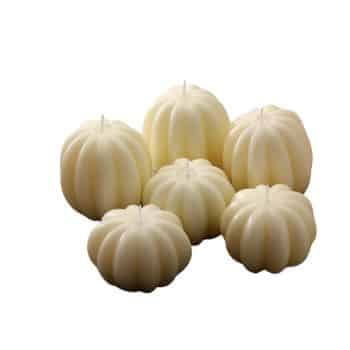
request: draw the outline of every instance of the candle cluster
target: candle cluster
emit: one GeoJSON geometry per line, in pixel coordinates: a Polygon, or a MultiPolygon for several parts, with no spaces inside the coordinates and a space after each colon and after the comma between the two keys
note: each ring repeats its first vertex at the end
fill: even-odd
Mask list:
{"type": "Polygon", "coordinates": [[[279,272],[286,267],[300,264],[307,256],[316,234],[316,227],[311,204],[304,195],[310,180],[312,161],[311,146],[302,122],[296,113],[269,105],[238,117],[231,123],[223,106],[213,94],[196,86],[184,84],[170,89],[157,99],[145,117],[143,135],[120,121],[99,120],[86,122],[65,141],[61,156],[61,184],[65,198],[72,207],[89,218],[101,221],[92,232],[88,241],[88,251],[90,258],[106,281],[125,290],[148,292],[170,283],[190,262],[192,245],[221,234],[225,240],[228,253],[249,270],[255,272],[263,270],[279,272]]]}

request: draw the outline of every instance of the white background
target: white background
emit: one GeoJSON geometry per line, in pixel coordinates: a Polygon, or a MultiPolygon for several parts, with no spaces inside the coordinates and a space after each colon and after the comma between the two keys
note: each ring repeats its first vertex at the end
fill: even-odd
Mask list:
{"type": "Polygon", "coordinates": [[[0,349],[180,349],[349,349],[350,250],[349,215],[349,166],[350,12],[348,1],[218,1],[145,1],[1,0],[0,5],[0,79],[1,157],[0,310],[0,349]],[[171,85],[181,83],[183,79],[212,91],[222,102],[232,118],[255,107],[271,103],[297,111],[303,120],[312,142],[314,157],[312,181],[307,194],[313,204],[318,226],[318,236],[305,263],[276,275],[267,273],[253,274],[231,259],[226,252],[222,238],[206,241],[193,249],[193,257],[189,265],[169,287],[157,289],[152,294],[128,293],[106,284],[88,259],[86,248],[88,234],[95,224],[72,210],[61,195],[59,176],[60,149],[65,138],[85,119],[96,118],[103,112],[109,119],[120,119],[141,130],[145,111],[156,97],[171,85]]]}

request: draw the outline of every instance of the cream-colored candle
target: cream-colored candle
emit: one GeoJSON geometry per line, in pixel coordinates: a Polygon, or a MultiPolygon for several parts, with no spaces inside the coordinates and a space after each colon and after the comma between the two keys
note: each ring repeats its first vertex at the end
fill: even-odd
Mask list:
{"type": "Polygon", "coordinates": [[[163,209],[171,211],[177,215],[183,223],[184,229],[193,244],[198,244],[204,239],[213,237],[219,234],[220,217],[225,208],[230,201],[234,193],[234,189],[228,180],[224,172],[220,169],[211,165],[209,161],[202,159],[191,161],[187,159],[178,159],[171,165],[166,166],[160,169],[156,175],[147,183],[143,196],[143,203],[152,203],[163,209]]]}
{"type": "Polygon", "coordinates": [[[136,131],[119,121],[107,121],[102,117],[100,121],[92,121],[86,122],[72,135],[66,141],[63,147],[61,157],[61,179],[62,189],[65,197],[72,207],[92,219],[100,219],[106,211],[115,208],[123,208],[130,204],[139,204],[144,186],[151,175],[151,160],[142,136],[136,131]]]}
{"type": "Polygon", "coordinates": [[[186,158],[190,159],[203,158],[210,160],[214,166],[222,166],[222,154],[224,138],[227,134],[230,127],[229,119],[223,106],[213,94],[196,86],[183,84],[183,86],[177,86],[170,89],[157,99],[146,116],[144,124],[144,135],[150,150],[153,166],[156,171],[162,166],[170,163],[179,158],[186,158]]]}
{"type": "Polygon", "coordinates": [[[104,216],[102,221],[91,233],[88,243],[88,254],[106,281],[125,290],[150,292],[159,286],[164,286],[170,283],[187,265],[191,257],[191,244],[182,227],[180,220],[172,213],[164,211],[153,205],[148,205],[143,208],[133,205],[123,210],[119,209],[111,210],[104,216]]]}
{"type": "Polygon", "coordinates": [[[300,264],[307,256],[316,235],[316,226],[311,205],[308,199],[302,193],[291,191],[287,185],[276,185],[272,187],[260,185],[253,189],[246,189],[236,193],[231,203],[222,215],[221,224],[221,231],[225,238],[227,250],[232,257],[242,263],[251,271],[256,272],[265,269],[271,272],[280,272],[284,267],[300,264]]]}
{"type": "Polygon", "coordinates": [[[224,168],[236,189],[254,187],[259,184],[273,185],[278,184],[285,184],[295,190],[303,193],[309,185],[312,163],[312,152],[308,137],[301,121],[296,113],[273,106],[267,106],[263,108],[247,113],[234,121],[234,126],[230,131],[225,142],[223,157],[224,168]]]}

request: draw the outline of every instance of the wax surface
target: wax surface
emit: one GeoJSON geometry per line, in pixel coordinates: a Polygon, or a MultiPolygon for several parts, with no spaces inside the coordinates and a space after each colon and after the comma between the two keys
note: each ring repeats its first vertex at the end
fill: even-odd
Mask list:
{"type": "Polygon", "coordinates": [[[291,190],[285,185],[276,185],[272,187],[260,185],[253,189],[246,189],[236,193],[231,203],[223,214],[221,222],[221,231],[225,238],[227,250],[232,257],[242,263],[251,271],[256,272],[265,269],[271,272],[278,272],[287,266],[300,264],[307,256],[312,243],[316,235],[316,226],[310,201],[303,194],[291,190]]]}
{"type": "Polygon", "coordinates": [[[61,158],[61,185],[65,197],[72,207],[92,219],[100,219],[106,211],[115,208],[124,208],[130,204],[140,204],[142,193],[145,184],[151,176],[151,160],[142,136],[136,131],[121,122],[116,121],[112,122],[102,120],[83,123],[81,128],[68,138],[63,146],[61,158]]]}
{"type": "Polygon", "coordinates": [[[102,222],[92,231],[88,243],[88,252],[91,259],[105,279],[112,284],[126,290],[150,292],[159,286],[164,286],[170,283],[187,265],[191,257],[191,244],[182,227],[180,220],[172,213],[164,211],[153,205],[148,205],[143,208],[133,205],[125,209],[117,209],[109,211],[103,218],[102,222]]]}
{"type": "Polygon", "coordinates": [[[273,185],[278,184],[285,184],[295,190],[303,193],[309,185],[312,163],[312,153],[309,140],[303,125],[296,113],[273,106],[267,106],[259,110],[255,110],[242,116],[234,121],[234,126],[230,131],[225,142],[223,157],[224,168],[236,189],[254,187],[259,184],[273,185]]]}
{"type": "Polygon", "coordinates": [[[154,169],[157,170],[162,166],[171,163],[178,158],[186,158],[190,159],[203,158],[210,160],[214,166],[222,166],[222,154],[224,138],[227,134],[230,127],[229,119],[224,108],[214,95],[207,91],[193,85],[185,85],[171,88],[158,98],[147,114],[144,123],[144,135],[150,150],[154,169]]]}
{"type": "Polygon", "coordinates": [[[203,239],[214,237],[220,233],[220,218],[222,213],[234,194],[234,190],[224,172],[220,169],[211,165],[209,161],[202,159],[191,161],[187,159],[178,159],[171,165],[166,166],[160,169],[156,175],[149,181],[145,188],[143,199],[143,203],[152,203],[163,209],[168,210],[176,214],[182,221],[184,229],[193,244],[199,244],[203,239]]]}

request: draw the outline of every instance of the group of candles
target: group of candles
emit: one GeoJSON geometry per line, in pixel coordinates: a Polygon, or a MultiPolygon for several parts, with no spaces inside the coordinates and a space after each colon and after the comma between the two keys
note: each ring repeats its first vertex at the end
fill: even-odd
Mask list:
{"type": "Polygon", "coordinates": [[[311,204],[303,194],[308,187],[312,164],[312,151],[304,126],[296,113],[270,105],[250,112],[231,122],[223,106],[213,94],[196,86],[184,84],[170,89],[157,99],[145,117],[143,135],[120,121],[99,120],[86,122],[65,141],[61,157],[61,182],[64,196],[73,208],[92,219],[101,221],[92,232],[88,241],[88,254],[106,281],[126,290],[153,291],[156,287],[167,285],[186,267],[191,257],[191,245],[222,234],[229,254],[255,273],[263,269],[278,273],[285,267],[300,264],[306,257],[316,234],[316,227],[311,204]]]}

